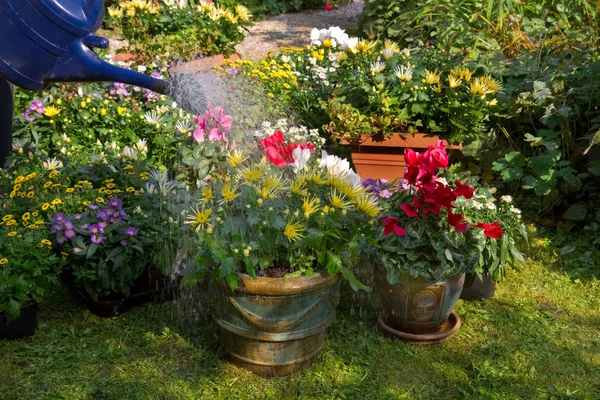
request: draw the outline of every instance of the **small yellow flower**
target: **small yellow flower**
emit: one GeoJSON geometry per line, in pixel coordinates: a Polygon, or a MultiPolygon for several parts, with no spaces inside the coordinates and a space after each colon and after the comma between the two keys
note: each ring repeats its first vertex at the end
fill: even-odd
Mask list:
{"type": "Polygon", "coordinates": [[[380,213],[380,209],[375,198],[369,195],[364,194],[358,197],[356,204],[356,209],[365,213],[371,217],[375,217],[380,213]]]}
{"type": "Polygon", "coordinates": [[[38,212],[34,212],[31,214],[34,218],[35,217],[39,216],[39,213],[38,212]]]}
{"type": "Polygon", "coordinates": [[[25,181],[25,177],[21,176],[19,176],[15,179],[14,184],[16,184],[21,183],[25,181]]]}
{"type": "Polygon", "coordinates": [[[16,220],[10,220],[6,222],[6,226],[9,227],[9,226],[13,226],[17,225],[17,224],[16,220]]]}
{"type": "Polygon", "coordinates": [[[107,112],[106,108],[102,108],[100,111],[101,116],[105,116],[107,113],[107,112]]]}
{"type": "Polygon", "coordinates": [[[59,205],[63,203],[61,199],[56,199],[52,201],[51,204],[54,205],[59,205]]]}
{"type": "Polygon", "coordinates": [[[116,186],[114,183],[107,183],[106,186],[107,188],[112,189],[116,186]]]}
{"type": "Polygon", "coordinates": [[[121,106],[117,107],[118,116],[119,115],[121,115],[127,111],[127,108],[125,107],[119,107],[121,106]]]}
{"type": "Polygon", "coordinates": [[[32,191],[31,191],[27,193],[27,198],[33,198],[35,195],[36,194],[32,191]]]}
{"type": "Polygon", "coordinates": [[[25,177],[26,181],[30,180],[36,177],[37,175],[37,173],[33,172],[29,174],[25,177]]]}
{"type": "Polygon", "coordinates": [[[80,103],[80,107],[83,108],[85,108],[87,106],[87,102],[85,101],[81,101],[80,103]]]}
{"type": "Polygon", "coordinates": [[[126,192],[132,193],[130,192],[135,192],[135,188],[133,187],[128,187],[126,188],[126,192]]]}
{"type": "Polygon", "coordinates": [[[23,214],[21,218],[22,218],[23,221],[29,221],[31,217],[31,216],[30,212],[27,212],[23,214]]]}
{"type": "Polygon", "coordinates": [[[54,169],[51,173],[50,171],[49,178],[52,179],[53,179],[59,176],[60,174],[60,172],[55,170],[54,169]]]}
{"type": "Polygon", "coordinates": [[[44,112],[44,116],[45,115],[51,118],[54,117],[60,113],[60,109],[59,109],[56,107],[51,105],[47,107],[46,107],[44,112]]]}
{"type": "Polygon", "coordinates": [[[61,105],[62,104],[62,100],[63,99],[59,98],[56,100],[56,104],[61,105]]]}
{"type": "Polygon", "coordinates": [[[481,96],[483,98],[487,94],[492,92],[487,84],[486,84],[479,78],[475,78],[471,83],[468,89],[473,95],[481,96]]]}
{"type": "Polygon", "coordinates": [[[202,190],[203,202],[206,203],[213,199],[213,193],[211,188],[209,187],[207,187],[202,190]]]}
{"type": "Polygon", "coordinates": [[[244,155],[242,151],[238,149],[237,149],[232,152],[228,154],[228,156],[227,160],[231,167],[235,167],[243,163],[243,162],[249,157],[244,155]]]}
{"type": "Polygon", "coordinates": [[[2,218],[3,223],[4,222],[8,221],[12,219],[13,219],[13,215],[9,214],[8,214],[6,215],[2,218]]]}
{"type": "Polygon", "coordinates": [[[45,211],[50,207],[50,204],[48,203],[44,203],[42,206],[42,210],[45,211]]]}
{"type": "Polygon", "coordinates": [[[7,235],[7,236],[12,237],[16,236],[17,234],[17,232],[15,231],[10,231],[12,232],[8,232],[7,235]]]}
{"type": "Polygon", "coordinates": [[[323,46],[328,48],[333,46],[333,44],[331,40],[327,39],[325,39],[322,43],[323,46]]]}
{"type": "Polygon", "coordinates": [[[106,204],[105,200],[102,198],[98,197],[97,199],[96,197],[96,201],[97,203],[106,204]]]}
{"type": "Polygon", "coordinates": [[[0,265],[3,265],[8,263],[9,262],[7,258],[3,258],[1,259],[0,260],[0,265]]]}
{"type": "Polygon", "coordinates": [[[47,245],[48,246],[52,246],[52,242],[47,239],[42,239],[40,243],[43,244],[47,245]]]}
{"type": "Polygon", "coordinates": [[[67,188],[66,191],[66,193],[73,193],[75,189],[73,188],[67,188]]]}

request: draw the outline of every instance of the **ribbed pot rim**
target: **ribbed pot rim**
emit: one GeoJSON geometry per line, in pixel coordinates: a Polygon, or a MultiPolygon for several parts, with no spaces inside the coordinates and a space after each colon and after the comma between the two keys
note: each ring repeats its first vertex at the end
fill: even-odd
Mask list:
{"type": "MultiPolygon", "coordinates": [[[[238,272],[239,287],[235,290],[246,294],[265,295],[295,295],[300,293],[316,291],[333,286],[341,279],[341,274],[330,274],[323,271],[315,273],[311,276],[304,275],[296,277],[287,277],[279,278],[261,277],[253,278],[246,274],[238,272]]],[[[215,282],[223,286],[228,286],[224,280],[218,280],[215,282]]]]}

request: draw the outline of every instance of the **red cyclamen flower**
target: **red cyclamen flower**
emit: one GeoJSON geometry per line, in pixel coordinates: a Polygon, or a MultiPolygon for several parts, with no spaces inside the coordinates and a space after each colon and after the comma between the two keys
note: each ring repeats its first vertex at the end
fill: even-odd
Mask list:
{"type": "Polygon", "coordinates": [[[475,226],[472,228],[480,228],[484,230],[484,235],[488,237],[496,239],[500,239],[502,237],[503,231],[501,227],[500,226],[499,222],[495,222],[491,224],[487,224],[482,222],[480,222],[475,226]]]}
{"type": "Polygon", "coordinates": [[[447,212],[448,216],[448,224],[451,225],[457,229],[458,231],[462,233],[466,232],[468,228],[468,225],[465,221],[464,223],[464,219],[463,215],[459,214],[453,214],[448,208],[447,212]]]}
{"type": "Polygon", "coordinates": [[[398,219],[390,216],[388,216],[382,220],[382,224],[384,225],[384,236],[388,236],[389,235],[393,232],[398,236],[405,236],[406,234],[406,230],[401,227],[397,225],[398,219]]]}
{"type": "Polygon", "coordinates": [[[461,196],[468,200],[472,198],[474,194],[474,188],[469,185],[462,184],[460,181],[457,180],[454,182],[456,187],[454,190],[454,194],[458,197],[461,196]]]}
{"type": "Polygon", "coordinates": [[[421,203],[417,197],[414,197],[412,203],[408,203],[402,204],[401,209],[404,211],[407,216],[411,218],[418,217],[418,212],[422,204],[421,203]]]}
{"type": "Polygon", "coordinates": [[[325,7],[325,10],[328,11],[333,11],[333,6],[331,4],[327,3],[325,7]]]}

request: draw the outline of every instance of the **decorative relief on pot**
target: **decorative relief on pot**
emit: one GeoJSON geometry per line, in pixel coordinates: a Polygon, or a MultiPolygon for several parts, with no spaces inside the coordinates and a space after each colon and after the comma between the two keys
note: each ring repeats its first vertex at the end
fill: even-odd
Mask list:
{"type": "Polygon", "coordinates": [[[430,323],[439,319],[444,301],[445,292],[446,287],[445,283],[431,285],[416,285],[408,288],[406,295],[406,312],[405,317],[407,322],[418,324],[421,323],[430,323]]]}

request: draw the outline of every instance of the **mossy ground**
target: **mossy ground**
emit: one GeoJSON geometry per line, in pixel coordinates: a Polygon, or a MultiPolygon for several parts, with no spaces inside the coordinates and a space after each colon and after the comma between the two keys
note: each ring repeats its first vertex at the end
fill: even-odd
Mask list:
{"type": "Polygon", "coordinates": [[[367,399],[429,399],[600,398],[600,283],[596,277],[600,276],[599,252],[590,245],[590,237],[574,238],[567,242],[577,249],[560,259],[557,246],[564,246],[565,240],[537,234],[528,251],[528,267],[518,273],[513,272],[498,289],[495,298],[485,302],[459,303],[456,309],[464,324],[456,335],[440,345],[421,347],[408,345],[383,333],[376,325],[377,295],[356,295],[345,289],[336,319],[328,331],[325,347],[313,365],[290,377],[265,379],[229,364],[219,344],[216,328],[210,321],[204,302],[197,303],[199,311],[193,321],[180,322],[178,308],[173,304],[151,304],[132,310],[117,318],[104,319],[93,316],[65,289],[60,290],[40,308],[40,327],[35,336],[19,341],[0,341],[0,399],[367,399]]]}

